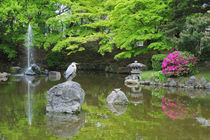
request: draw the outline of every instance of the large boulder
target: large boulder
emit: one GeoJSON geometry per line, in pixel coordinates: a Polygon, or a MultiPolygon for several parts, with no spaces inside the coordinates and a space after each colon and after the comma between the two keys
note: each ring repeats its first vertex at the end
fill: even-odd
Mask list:
{"type": "Polygon", "coordinates": [[[81,87],[79,83],[71,81],[66,81],[66,82],[56,85],[50,89],[47,93],[47,103],[46,110],[49,112],[59,112],[70,113],[79,112],[81,109],[82,105],[84,101],[85,93],[83,89],[81,87]]]}
{"type": "Polygon", "coordinates": [[[82,112],[81,113],[77,115],[73,114],[55,113],[47,113],[47,131],[51,132],[54,135],[59,138],[67,138],[72,137],[79,132],[82,127],[84,126],[85,122],[85,114],[86,113],[82,112]]]}
{"type": "Polygon", "coordinates": [[[106,100],[108,104],[127,104],[128,102],[128,100],[125,94],[119,89],[114,89],[114,91],[111,91],[113,92],[109,95],[108,96],[106,100]]]}

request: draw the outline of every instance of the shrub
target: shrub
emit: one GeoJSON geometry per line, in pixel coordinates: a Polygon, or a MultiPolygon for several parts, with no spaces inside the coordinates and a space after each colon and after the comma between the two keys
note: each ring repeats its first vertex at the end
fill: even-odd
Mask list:
{"type": "Polygon", "coordinates": [[[64,62],[65,64],[66,59],[65,61],[66,58],[64,54],[60,52],[51,52],[49,53],[48,53],[46,58],[47,62],[49,68],[61,68],[61,64],[62,66],[64,62]]]}
{"type": "Polygon", "coordinates": [[[192,54],[188,52],[175,51],[171,53],[164,59],[164,60],[162,64],[162,72],[167,76],[183,76],[188,75],[194,71],[195,66],[197,62],[197,58],[192,54]]]}
{"type": "Polygon", "coordinates": [[[152,58],[152,66],[153,70],[159,71],[163,69],[162,68],[161,66],[163,61],[166,56],[168,56],[168,54],[155,54],[157,55],[153,55],[152,58]]]}
{"type": "Polygon", "coordinates": [[[166,79],[165,75],[161,72],[163,71],[157,71],[159,72],[154,72],[153,75],[154,80],[157,80],[161,82],[164,82],[166,79]]]}

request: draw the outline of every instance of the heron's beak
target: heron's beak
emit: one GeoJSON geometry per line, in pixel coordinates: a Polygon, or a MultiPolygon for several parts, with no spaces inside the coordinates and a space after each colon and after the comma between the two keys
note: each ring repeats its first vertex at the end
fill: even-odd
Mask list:
{"type": "Polygon", "coordinates": [[[81,63],[76,63],[74,64],[79,65],[81,63]]]}

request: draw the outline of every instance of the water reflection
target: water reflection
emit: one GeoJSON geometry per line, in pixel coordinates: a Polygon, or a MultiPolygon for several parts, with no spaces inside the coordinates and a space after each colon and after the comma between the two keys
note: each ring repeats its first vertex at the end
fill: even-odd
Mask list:
{"type": "Polygon", "coordinates": [[[104,74],[90,73],[79,73],[75,78],[76,82],[80,83],[86,92],[85,103],[82,108],[85,112],[85,116],[67,116],[46,114],[45,108],[46,106],[46,92],[55,85],[63,81],[50,81],[44,77],[32,79],[24,80],[24,77],[16,79],[14,83],[13,78],[11,76],[8,81],[0,84],[0,139],[42,139],[46,140],[51,139],[60,139],[58,137],[73,137],[73,139],[150,139],[209,139],[210,135],[209,131],[210,129],[209,123],[210,117],[210,96],[207,90],[195,90],[159,88],[149,86],[139,88],[137,87],[130,87],[124,86],[124,76],[120,75],[115,75],[112,77],[108,77],[104,74]],[[135,104],[129,104],[125,108],[120,108],[117,106],[111,106],[113,113],[104,105],[107,94],[111,92],[115,87],[120,87],[128,97],[129,100],[141,101],[141,103],[135,104]],[[32,125],[26,125],[30,121],[32,125]],[[165,107],[161,107],[163,103],[165,107]],[[173,119],[174,115],[177,119],[173,119]],[[161,100],[165,97],[164,101],[161,100]],[[167,112],[168,116],[164,113],[167,112]],[[172,114],[172,118],[169,116],[172,114]]]}
{"type": "Polygon", "coordinates": [[[73,136],[80,131],[80,129],[84,126],[85,120],[85,113],[83,112],[79,113],[81,114],[75,115],[71,114],[57,113],[47,113],[47,131],[51,132],[54,136],[61,138],[68,138],[73,136]]]}
{"type": "Polygon", "coordinates": [[[135,85],[125,84],[126,87],[129,88],[127,92],[125,93],[128,95],[129,101],[130,102],[136,106],[137,104],[141,104],[144,103],[144,99],[142,89],[142,87],[138,85],[135,85]]]}
{"type": "Polygon", "coordinates": [[[162,103],[161,105],[164,113],[172,119],[179,119],[190,118],[194,118],[196,115],[196,108],[194,108],[192,102],[188,101],[190,100],[184,99],[180,99],[176,97],[177,98],[171,97],[164,97],[166,96],[162,97],[162,103]]]}
{"type": "Polygon", "coordinates": [[[106,107],[110,109],[114,114],[118,116],[124,113],[125,111],[126,113],[127,105],[127,104],[122,105],[116,104],[106,104],[106,107]]]}
{"type": "Polygon", "coordinates": [[[24,76],[24,81],[26,82],[27,88],[27,98],[26,102],[27,100],[26,107],[26,113],[28,118],[28,122],[30,126],[32,125],[33,111],[33,93],[34,89],[32,88],[34,88],[40,84],[40,79],[36,79],[35,77],[31,76],[24,76]]]}

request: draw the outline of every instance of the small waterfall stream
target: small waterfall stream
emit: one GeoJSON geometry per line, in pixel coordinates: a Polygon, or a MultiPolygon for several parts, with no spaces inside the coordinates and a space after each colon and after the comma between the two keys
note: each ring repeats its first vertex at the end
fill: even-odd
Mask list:
{"type": "Polygon", "coordinates": [[[31,52],[32,43],[33,39],[32,31],[31,24],[28,25],[27,36],[26,42],[27,52],[27,67],[28,69],[31,65],[32,60],[33,60],[32,56],[33,56],[31,52]]]}

